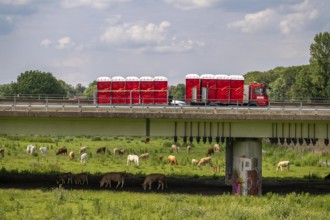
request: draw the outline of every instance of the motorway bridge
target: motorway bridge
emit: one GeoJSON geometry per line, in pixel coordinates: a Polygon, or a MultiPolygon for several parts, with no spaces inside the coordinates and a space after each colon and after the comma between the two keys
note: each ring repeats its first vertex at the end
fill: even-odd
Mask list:
{"type": "Polygon", "coordinates": [[[86,104],[53,103],[44,104],[26,103],[16,104],[0,103],[0,134],[17,135],[25,134],[54,135],[140,136],[156,137],[160,136],[173,137],[173,142],[222,142],[226,143],[226,179],[229,183],[235,174],[245,181],[242,193],[244,195],[256,195],[261,194],[261,163],[262,159],[261,146],[261,140],[267,137],[272,143],[303,144],[314,144],[319,140],[328,146],[329,140],[330,108],[325,107],[305,106],[270,106],[263,108],[257,108],[234,106],[201,106],[197,107],[185,106],[122,106],[86,104]]]}

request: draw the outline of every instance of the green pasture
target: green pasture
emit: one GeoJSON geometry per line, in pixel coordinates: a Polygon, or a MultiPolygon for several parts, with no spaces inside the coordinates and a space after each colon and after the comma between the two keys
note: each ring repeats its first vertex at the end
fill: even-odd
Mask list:
{"type": "MultiPolygon", "coordinates": [[[[214,144],[204,143],[193,143],[191,152],[187,153],[185,143],[177,143],[181,150],[177,153],[173,153],[171,149],[172,142],[172,138],[153,138],[148,144],[144,143],[140,137],[94,137],[83,136],[79,137],[63,136],[59,137],[47,136],[6,136],[4,135],[0,137],[0,143],[5,150],[5,157],[0,159],[0,172],[7,172],[18,173],[22,172],[43,173],[53,173],[70,172],[74,173],[87,172],[93,174],[100,174],[112,171],[125,171],[130,174],[135,175],[135,174],[142,175],[155,172],[163,173],[167,175],[190,176],[202,177],[203,176],[213,176],[214,174],[210,167],[202,167],[201,169],[191,164],[191,160],[200,158],[206,156],[207,148],[212,147],[214,144]],[[146,160],[140,160],[140,166],[131,165],[127,166],[126,161],[128,154],[135,154],[139,155],[146,152],[150,153],[150,158],[146,160]],[[57,149],[64,146],[67,147],[68,151],[75,151],[75,159],[71,162],[67,155],[56,155],[57,149]],[[87,146],[88,159],[86,163],[80,163],[79,149],[83,146],[87,146]],[[175,155],[180,164],[170,166],[166,161],[167,155],[175,155]],[[37,148],[35,155],[30,155],[26,153],[26,148],[28,144],[34,144],[37,148]],[[113,148],[121,148],[125,149],[125,155],[121,156],[113,155],[113,148]],[[104,154],[97,154],[96,149],[100,147],[106,147],[108,151],[104,154]],[[49,149],[44,157],[38,149],[42,146],[46,146],[49,149]],[[161,161],[158,157],[165,158],[161,161]]],[[[322,178],[330,172],[330,167],[322,166],[322,162],[330,162],[330,155],[326,154],[316,154],[306,151],[295,151],[285,147],[275,146],[263,143],[263,150],[262,173],[263,178],[300,178],[304,179],[317,178],[322,178]],[[284,169],[283,172],[276,172],[276,163],[281,160],[290,160],[292,165],[290,170],[284,169]]],[[[220,152],[216,152],[212,157],[212,162],[220,166],[220,172],[215,176],[223,177],[225,168],[225,149],[223,144],[220,152]]]]}
{"type": "Polygon", "coordinates": [[[330,195],[314,196],[307,194],[296,194],[294,193],[283,196],[270,193],[262,197],[240,197],[231,195],[209,196],[177,194],[145,193],[117,192],[105,190],[101,191],[65,190],[61,188],[56,188],[52,190],[32,190],[0,189],[0,202],[1,206],[0,213],[0,219],[4,220],[21,219],[27,220],[42,219],[57,219],[61,220],[74,219],[101,219],[118,220],[116,219],[130,220],[187,219],[191,220],[198,219],[260,219],[264,220],[271,219],[290,219],[294,220],[299,219],[325,220],[330,218],[330,195]]]}

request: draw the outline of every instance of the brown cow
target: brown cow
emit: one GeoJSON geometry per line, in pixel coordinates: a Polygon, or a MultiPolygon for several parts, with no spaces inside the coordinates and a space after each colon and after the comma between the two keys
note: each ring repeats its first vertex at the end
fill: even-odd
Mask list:
{"type": "Polygon", "coordinates": [[[164,187],[164,185],[167,189],[166,179],[164,174],[150,174],[146,176],[143,184],[142,185],[144,190],[146,190],[149,185],[149,190],[151,190],[152,183],[154,182],[158,182],[158,185],[157,190],[159,190],[161,186],[163,191],[164,187]]]}
{"type": "Polygon", "coordinates": [[[151,138],[147,136],[147,138],[146,136],[144,142],[147,143],[149,143],[150,139],[151,138]]]}
{"type": "Polygon", "coordinates": [[[115,181],[117,182],[117,186],[116,187],[117,189],[121,182],[121,188],[123,187],[124,183],[124,172],[111,172],[104,174],[101,180],[100,181],[100,187],[103,187],[104,183],[106,188],[108,185],[111,189],[111,181],[115,181]]]}
{"type": "Polygon", "coordinates": [[[97,149],[96,153],[100,153],[105,154],[106,150],[106,147],[101,147],[97,149]]]}
{"type": "Polygon", "coordinates": [[[63,147],[59,149],[58,150],[56,153],[56,155],[65,154],[66,156],[67,152],[67,148],[65,147],[63,147]]]}
{"type": "Polygon", "coordinates": [[[72,160],[74,159],[75,155],[73,151],[70,151],[69,154],[69,159],[72,160]]]}
{"type": "Polygon", "coordinates": [[[201,165],[206,165],[207,164],[212,165],[211,158],[212,157],[203,157],[205,158],[201,158],[198,163],[199,164],[197,164],[199,168],[201,165]]]}
{"type": "Polygon", "coordinates": [[[74,182],[77,186],[79,184],[84,185],[85,181],[88,186],[88,177],[87,173],[79,173],[81,174],[76,174],[74,177],[74,182]]]}
{"type": "Polygon", "coordinates": [[[73,176],[71,172],[67,172],[69,173],[63,173],[59,175],[57,182],[57,184],[67,184],[71,183],[72,185],[72,182],[73,176]]]}
{"type": "Polygon", "coordinates": [[[214,152],[219,152],[220,150],[220,146],[217,142],[215,145],[214,143],[214,152]]]}
{"type": "Polygon", "coordinates": [[[113,149],[113,154],[116,155],[123,155],[125,151],[124,149],[116,148],[113,149]]]}
{"type": "Polygon", "coordinates": [[[169,155],[168,157],[168,161],[170,165],[177,164],[178,164],[176,157],[172,155],[169,155]]]}
{"type": "Polygon", "coordinates": [[[212,156],[210,155],[214,154],[214,148],[208,148],[207,153],[206,157],[207,156],[212,156]]]}

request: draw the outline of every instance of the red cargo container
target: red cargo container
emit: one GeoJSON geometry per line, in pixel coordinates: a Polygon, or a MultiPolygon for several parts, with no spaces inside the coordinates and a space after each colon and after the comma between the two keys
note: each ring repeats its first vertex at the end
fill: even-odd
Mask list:
{"type": "Polygon", "coordinates": [[[240,75],[231,75],[230,78],[230,102],[234,104],[236,103],[241,104],[243,103],[244,85],[244,77],[240,75]]]}
{"type": "Polygon", "coordinates": [[[154,102],[154,83],[153,78],[148,76],[143,76],[145,77],[140,77],[140,93],[141,103],[144,104],[153,104],[154,102]]]}
{"type": "Polygon", "coordinates": [[[228,103],[229,101],[230,82],[229,76],[228,75],[224,75],[218,74],[219,75],[215,75],[216,80],[217,84],[217,101],[220,103],[228,103]]]}
{"type": "Polygon", "coordinates": [[[199,75],[195,74],[187,74],[186,77],[186,103],[195,103],[200,101],[200,79],[199,75]]]}
{"type": "Polygon", "coordinates": [[[125,83],[126,81],[124,77],[118,76],[114,76],[116,77],[112,77],[112,82],[111,99],[111,103],[118,104],[125,104],[126,102],[126,98],[125,83]]]}
{"type": "Polygon", "coordinates": [[[140,102],[140,93],[139,89],[140,85],[140,80],[139,78],[134,76],[129,76],[131,77],[126,77],[126,103],[129,104],[139,104],[140,102]]]}
{"type": "Polygon", "coordinates": [[[202,97],[202,102],[216,102],[216,80],[214,75],[212,74],[204,74],[200,76],[201,81],[202,97]]]}
{"type": "Polygon", "coordinates": [[[97,102],[100,104],[109,104],[110,102],[110,98],[111,82],[111,78],[107,77],[98,77],[96,81],[97,81],[97,102]]]}
{"type": "Polygon", "coordinates": [[[168,81],[166,77],[162,76],[158,76],[154,77],[154,103],[157,104],[167,104],[168,81]]]}

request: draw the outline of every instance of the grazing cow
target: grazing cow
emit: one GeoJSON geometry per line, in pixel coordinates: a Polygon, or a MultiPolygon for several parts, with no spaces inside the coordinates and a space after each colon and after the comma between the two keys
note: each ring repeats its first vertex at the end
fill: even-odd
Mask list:
{"type": "Polygon", "coordinates": [[[148,189],[146,188],[148,187],[150,191],[151,189],[153,181],[154,182],[158,182],[158,185],[157,190],[159,190],[161,186],[163,191],[164,187],[164,185],[167,189],[166,179],[164,174],[150,174],[146,176],[143,184],[142,185],[144,190],[148,189]]]}
{"type": "Polygon", "coordinates": [[[86,152],[87,148],[88,147],[84,146],[80,148],[79,153],[80,154],[82,154],[86,152]]]}
{"type": "Polygon", "coordinates": [[[207,156],[210,156],[214,154],[214,148],[208,148],[207,153],[206,157],[207,156]]]}
{"type": "Polygon", "coordinates": [[[196,159],[192,159],[192,165],[197,165],[199,161],[196,159]]]}
{"type": "Polygon", "coordinates": [[[171,147],[173,153],[174,153],[178,152],[178,148],[176,144],[173,144],[171,147]]]}
{"type": "Polygon", "coordinates": [[[140,159],[148,159],[149,157],[149,153],[144,153],[140,155],[139,158],[140,159]]]}
{"type": "Polygon", "coordinates": [[[105,174],[104,174],[101,180],[100,181],[100,187],[103,187],[104,183],[106,188],[107,187],[109,186],[111,189],[111,181],[116,181],[117,183],[116,189],[121,183],[121,188],[123,188],[124,182],[124,173],[122,172],[110,172],[105,174]]]}
{"type": "Polygon", "coordinates": [[[214,143],[214,152],[216,152],[220,151],[220,146],[217,142],[215,145],[214,143]]]}
{"type": "Polygon", "coordinates": [[[147,136],[147,138],[146,136],[144,142],[147,143],[149,143],[150,139],[151,138],[147,136]]]}
{"type": "Polygon", "coordinates": [[[67,152],[67,148],[65,147],[63,147],[59,149],[58,150],[56,153],[56,155],[65,154],[66,156],[67,152]]]}
{"type": "Polygon", "coordinates": [[[326,181],[330,181],[330,172],[328,175],[324,177],[325,182],[326,181]]]}
{"type": "Polygon", "coordinates": [[[114,148],[113,150],[113,154],[116,155],[123,155],[125,150],[123,149],[118,148],[114,148]]]}
{"type": "Polygon", "coordinates": [[[205,158],[201,158],[198,163],[198,165],[197,163],[198,167],[203,166],[201,165],[206,165],[207,164],[212,165],[211,158],[212,157],[203,157],[205,158]]]}
{"type": "Polygon", "coordinates": [[[87,153],[83,153],[81,156],[81,161],[80,159],[81,163],[86,163],[88,157],[87,153]]]}
{"type": "Polygon", "coordinates": [[[189,153],[191,152],[191,146],[189,144],[186,149],[188,154],[189,153]]]}
{"type": "Polygon", "coordinates": [[[282,172],[283,168],[283,167],[287,167],[289,171],[290,167],[290,161],[280,161],[277,165],[276,171],[278,171],[280,169],[282,172]]]}
{"type": "Polygon", "coordinates": [[[69,159],[72,160],[74,159],[75,155],[73,151],[70,151],[69,154],[69,159]]]}
{"type": "Polygon", "coordinates": [[[69,173],[63,173],[59,175],[57,182],[57,184],[70,184],[68,183],[72,184],[72,182],[73,176],[71,172],[67,172],[69,173]]]}
{"type": "Polygon", "coordinates": [[[84,185],[86,181],[87,186],[88,184],[88,177],[87,173],[79,173],[81,174],[76,174],[74,177],[74,182],[77,186],[78,184],[80,185],[84,185]]]}
{"type": "Polygon", "coordinates": [[[127,165],[128,165],[132,162],[136,163],[134,164],[138,166],[139,166],[139,157],[136,155],[128,155],[127,160],[127,165]]]}
{"type": "Polygon", "coordinates": [[[101,147],[97,149],[96,153],[100,153],[105,154],[106,150],[106,147],[101,147]]]}
{"type": "Polygon", "coordinates": [[[33,154],[35,153],[36,149],[37,148],[33,145],[28,145],[26,150],[28,154],[32,155],[33,154]]]}
{"type": "Polygon", "coordinates": [[[176,157],[172,155],[169,155],[167,159],[169,164],[171,165],[176,164],[178,164],[176,157]]]}
{"type": "Polygon", "coordinates": [[[4,153],[5,151],[1,146],[0,149],[0,153],[2,157],[4,157],[4,153]]]}
{"type": "Polygon", "coordinates": [[[39,149],[43,155],[45,155],[47,151],[47,147],[40,147],[40,149],[39,149]]]}

